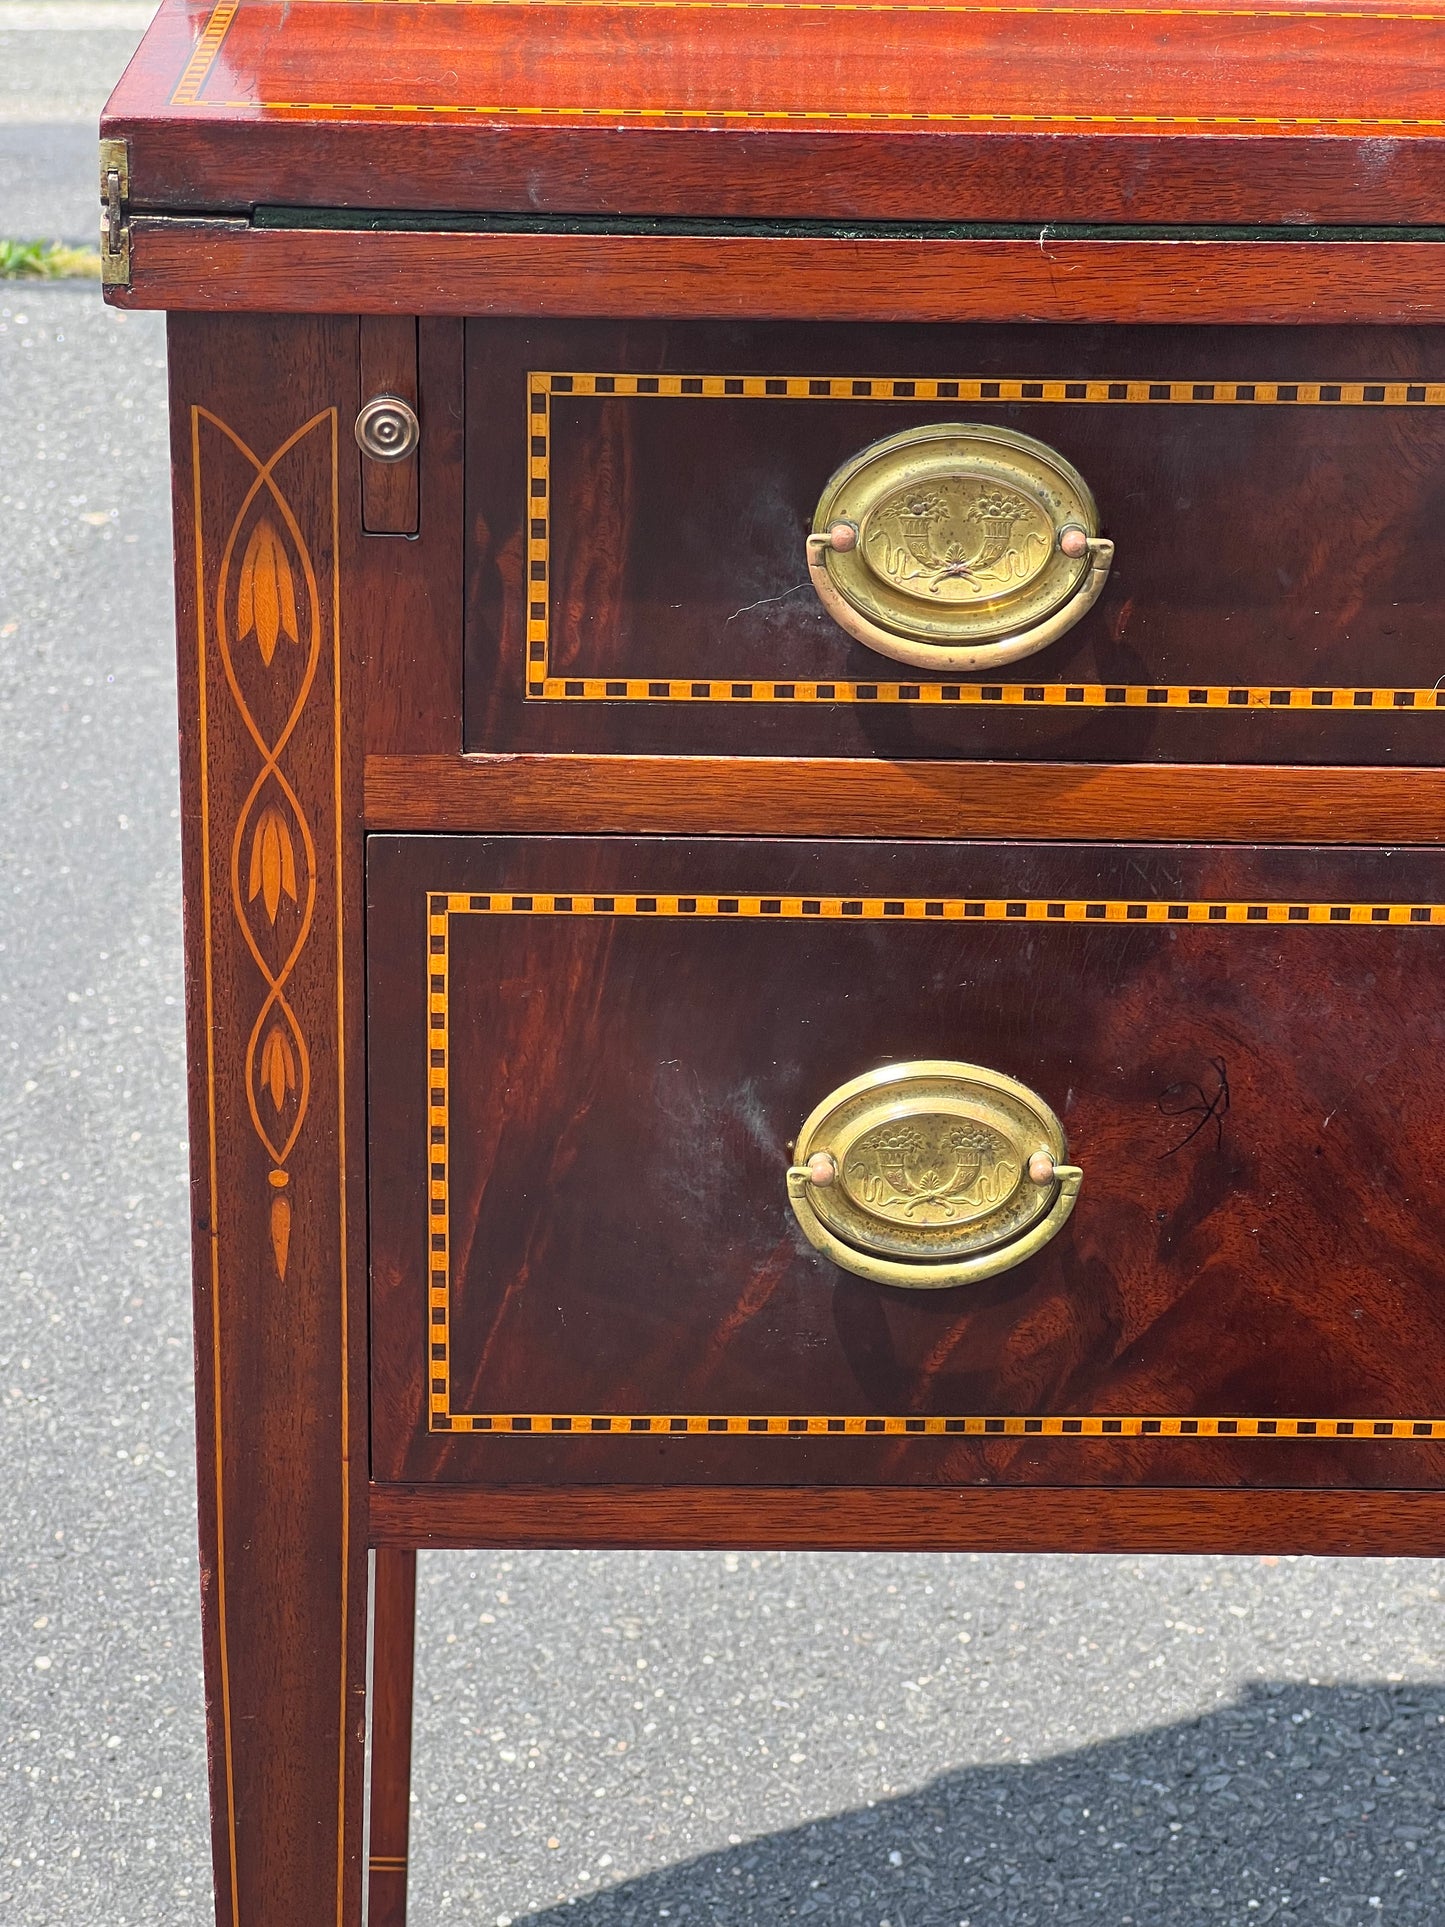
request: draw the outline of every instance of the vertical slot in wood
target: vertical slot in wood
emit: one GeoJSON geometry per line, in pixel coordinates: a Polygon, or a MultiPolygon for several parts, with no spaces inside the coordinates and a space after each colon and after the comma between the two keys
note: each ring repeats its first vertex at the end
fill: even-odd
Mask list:
{"type": "MultiPolygon", "coordinates": [[[[360,321],[360,384],[363,403],[381,394],[393,395],[418,409],[417,319],[413,316],[361,316],[360,321]]],[[[379,461],[359,452],[363,532],[368,534],[415,535],[419,530],[419,452],[397,462],[379,461]]]]}

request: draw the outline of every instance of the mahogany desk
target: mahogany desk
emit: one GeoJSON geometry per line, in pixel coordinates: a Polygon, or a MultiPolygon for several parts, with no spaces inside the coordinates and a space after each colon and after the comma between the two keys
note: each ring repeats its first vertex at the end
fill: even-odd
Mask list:
{"type": "Polygon", "coordinates": [[[388,0],[167,0],[103,120],[106,298],[171,310],[205,1625],[219,1919],[228,1927],[357,1927],[368,1852],[372,1923],[404,1915],[414,1549],[425,1545],[718,1545],[1438,1552],[1445,1548],[1445,852],[1445,576],[1445,9],[1347,4],[1103,9],[388,0]]]}

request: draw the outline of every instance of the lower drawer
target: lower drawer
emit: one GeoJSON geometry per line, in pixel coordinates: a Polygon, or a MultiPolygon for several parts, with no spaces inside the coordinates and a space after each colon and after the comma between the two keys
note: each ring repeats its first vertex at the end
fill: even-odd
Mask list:
{"type": "Polygon", "coordinates": [[[1445,1483],[1445,856],[1440,853],[376,836],[369,848],[369,1029],[374,1477],[383,1480],[558,1484],[1424,1486],[1445,1483]]]}

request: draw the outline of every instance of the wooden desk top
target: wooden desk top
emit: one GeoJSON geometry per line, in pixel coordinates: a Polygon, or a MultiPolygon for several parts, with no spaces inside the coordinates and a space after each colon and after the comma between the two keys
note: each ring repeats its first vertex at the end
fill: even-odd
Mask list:
{"type": "Polygon", "coordinates": [[[265,204],[326,208],[993,223],[1413,224],[1440,221],[1445,198],[1445,4],[1285,3],[1266,7],[907,4],[836,5],[830,0],[385,0],[166,0],[106,111],[102,132],[133,141],[131,203],[140,210],[239,211],[265,204]]]}

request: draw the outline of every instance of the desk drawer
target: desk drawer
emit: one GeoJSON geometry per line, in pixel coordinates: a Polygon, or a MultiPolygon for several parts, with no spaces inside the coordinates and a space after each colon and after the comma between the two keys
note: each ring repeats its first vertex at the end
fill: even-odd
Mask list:
{"type": "Polygon", "coordinates": [[[1445,595],[1433,560],[1445,514],[1445,384],[1439,331],[1224,330],[600,325],[485,322],[468,327],[468,492],[472,508],[466,681],[467,740],[472,749],[710,750],[768,753],[1307,762],[1440,761],[1444,741],[1438,688],[1445,595]],[[804,550],[808,531],[859,513],[827,484],[867,449],[901,436],[906,454],[872,462],[851,493],[875,502],[853,557],[832,556],[823,578],[843,578],[842,627],[815,593],[804,550]],[[1097,532],[1115,545],[1106,581],[1049,545],[1086,535],[1076,482],[1097,506],[1097,532]],[[934,660],[961,622],[1004,660],[940,669],[934,660]],[[1021,455],[997,438],[1043,445],[1055,461],[1043,503],[1021,455]],[[1041,612],[1066,625],[1047,646],[1012,659],[996,638],[1035,634],[1041,612]],[[950,424],[990,440],[990,503],[950,424]],[[864,644],[872,631],[904,632],[904,660],[864,644]],[[963,463],[960,486],[936,486],[949,460],[963,463]]]}
{"type": "Polygon", "coordinates": [[[380,1479],[584,1482],[1416,1485],[1445,1477],[1445,1267],[1436,1236],[1445,1166],[1445,859],[1434,855],[382,837],[370,842],[370,1033],[375,1471],[380,1479]],[[892,1136],[868,1118],[826,1125],[887,1258],[959,1255],[977,1221],[997,1254],[1046,1218],[1055,1193],[1031,1201],[1016,1165],[1035,1149],[1083,1170],[1077,1200],[1024,1259],[962,1284],[912,1290],[821,1254],[789,1201],[789,1168],[810,1113],[863,1073],[938,1059],[1017,1079],[1044,1135],[1030,1145],[986,1093],[946,1091],[894,1108],[892,1136]]]}

